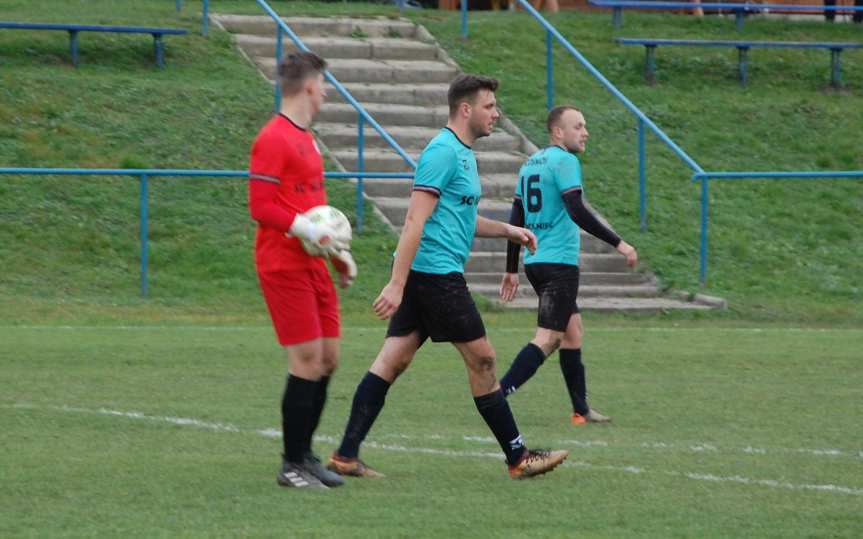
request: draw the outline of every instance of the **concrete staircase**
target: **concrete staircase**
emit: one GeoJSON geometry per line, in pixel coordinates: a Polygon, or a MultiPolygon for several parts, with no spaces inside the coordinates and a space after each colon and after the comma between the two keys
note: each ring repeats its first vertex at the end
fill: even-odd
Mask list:
{"type": "MultiPolygon", "coordinates": [[[[461,71],[425,29],[405,20],[382,18],[337,18],[290,17],[283,19],[309,48],[326,59],[331,72],[406,151],[416,160],[426,144],[446,123],[448,116],[446,97],[448,83],[461,71]]],[[[605,244],[589,235],[582,234],[580,306],[587,309],[608,310],[657,310],[673,308],[708,308],[698,303],[660,298],[655,278],[651,274],[634,272],[625,266],[624,259],[605,244]]],[[[479,207],[480,215],[500,220],[508,219],[517,172],[526,157],[537,149],[504,116],[493,134],[478,141],[474,147],[483,185],[483,198],[479,207]]],[[[316,117],[313,129],[332,159],[346,170],[357,170],[357,113],[334,88],[329,88],[327,102],[316,117]]],[[[270,82],[275,78],[275,23],[267,16],[214,15],[210,16],[214,24],[233,34],[236,44],[270,82]]],[[[466,270],[466,278],[473,292],[496,298],[505,264],[505,240],[476,238],[466,270]]],[[[366,194],[396,231],[403,225],[410,191],[410,181],[365,181],[366,194]]],[[[391,149],[373,129],[366,127],[364,156],[366,171],[412,171],[401,157],[391,149]]],[[[536,297],[523,276],[519,297],[508,306],[536,308],[536,297]]],[[[285,36],[285,53],[297,50],[293,43],[285,36]]]]}

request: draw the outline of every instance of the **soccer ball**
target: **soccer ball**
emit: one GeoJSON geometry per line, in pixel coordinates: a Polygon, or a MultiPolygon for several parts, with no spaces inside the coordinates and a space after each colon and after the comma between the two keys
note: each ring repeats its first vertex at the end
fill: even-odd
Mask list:
{"type": "MultiPolygon", "coordinates": [[[[348,219],[339,209],[326,205],[320,205],[310,209],[303,214],[306,217],[314,224],[325,224],[334,231],[334,240],[348,246],[352,238],[352,231],[350,223],[348,219]]],[[[313,256],[325,256],[327,251],[316,244],[304,239],[301,239],[302,246],[307,253],[313,256]]]]}

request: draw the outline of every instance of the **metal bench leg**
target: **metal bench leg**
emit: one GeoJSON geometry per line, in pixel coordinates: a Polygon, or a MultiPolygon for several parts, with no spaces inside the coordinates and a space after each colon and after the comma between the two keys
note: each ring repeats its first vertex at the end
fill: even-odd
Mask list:
{"type": "Polygon", "coordinates": [[[831,49],[831,84],[834,89],[839,89],[841,85],[840,56],[842,49],[831,49]]]}
{"type": "Polygon", "coordinates": [[[744,13],[742,9],[736,9],[735,12],[735,18],[736,28],[739,32],[743,30],[744,22],[744,13]]]}
{"type": "Polygon", "coordinates": [[[741,84],[744,88],[747,84],[748,50],[748,47],[738,47],[739,55],[739,76],[741,84]]]}
{"type": "Polygon", "coordinates": [[[651,85],[655,84],[655,53],[656,45],[645,45],[646,53],[646,61],[645,78],[647,83],[651,85]]]}
{"type": "Polygon", "coordinates": [[[622,8],[618,7],[613,8],[612,20],[614,29],[618,29],[621,28],[623,21],[623,13],[622,8]]]}
{"type": "Polygon", "coordinates": [[[70,40],[70,52],[72,60],[73,66],[77,68],[78,66],[78,30],[69,30],[70,40]]]}
{"type": "Polygon", "coordinates": [[[154,40],[154,44],[156,60],[156,63],[159,68],[164,68],[164,48],[161,34],[153,34],[154,40]]]}

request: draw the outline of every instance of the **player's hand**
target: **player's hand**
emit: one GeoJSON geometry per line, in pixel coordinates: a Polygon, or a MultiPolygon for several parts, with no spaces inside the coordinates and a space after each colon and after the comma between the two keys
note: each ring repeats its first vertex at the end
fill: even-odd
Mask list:
{"type": "Polygon", "coordinates": [[[626,259],[626,263],[628,267],[633,267],[637,264],[638,258],[637,252],[635,248],[629,244],[621,240],[617,248],[617,251],[624,255],[626,259]]]}
{"type": "Polygon", "coordinates": [[[528,229],[507,224],[506,227],[506,238],[515,243],[525,246],[531,254],[535,253],[537,246],[537,239],[534,233],[529,230],[528,229]]]}
{"type": "Polygon", "coordinates": [[[501,283],[500,296],[503,302],[508,302],[513,300],[519,287],[519,279],[517,273],[505,273],[501,283]]]}
{"type": "Polygon", "coordinates": [[[340,275],[340,287],[346,288],[352,285],[358,274],[358,268],[349,250],[340,250],[329,253],[329,259],[333,266],[340,275]]]}
{"type": "Polygon", "coordinates": [[[382,290],[380,294],[373,303],[373,308],[375,313],[379,319],[384,320],[390,318],[397,310],[401,303],[403,296],[404,287],[390,281],[382,290]]]}

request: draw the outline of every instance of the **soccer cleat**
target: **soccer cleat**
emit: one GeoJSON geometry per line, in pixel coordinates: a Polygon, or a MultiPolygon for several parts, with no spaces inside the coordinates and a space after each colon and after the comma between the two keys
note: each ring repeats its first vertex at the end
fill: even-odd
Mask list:
{"type": "Polygon", "coordinates": [[[612,421],[611,417],[599,413],[595,410],[590,407],[587,417],[587,421],[594,423],[603,423],[612,421]]]}
{"type": "Polygon", "coordinates": [[[328,487],[337,487],[344,484],[344,479],[338,474],[325,468],[319,459],[313,453],[309,452],[304,455],[302,463],[303,468],[319,480],[328,487]]]}
{"type": "Polygon", "coordinates": [[[384,475],[367,466],[364,462],[357,458],[345,458],[333,453],[327,464],[327,469],[335,472],[340,475],[345,476],[372,478],[377,478],[384,477],[384,475]]]}
{"type": "Polygon", "coordinates": [[[565,450],[545,451],[547,450],[526,450],[517,464],[509,466],[508,470],[511,478],[516,479],[523,479],[543,474],[552,470],[560,464],[567,458],[569,451],[565,450]]]}
{"type": "Polygon", "coordinates": [[[284,461],[282,468],[277,477],[277,482],[280,486],[299,488],[315,488],[328,489],[328,487],[312,474],[300,463],[293,463],[284,461]]]}
{"type": "Polygon", "coordinates": [[[611,418],[601,414],[590,408],[587,415],[582,415],[578,413],[574,412],[571,417],[571,424],[575,426],[583,425],[589,423],[604,423],[611,422],[611,418]]]}

